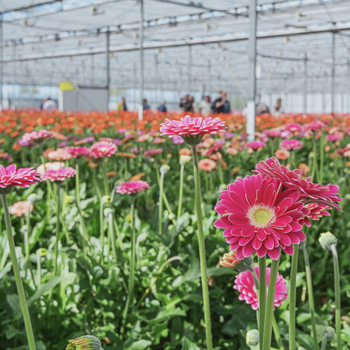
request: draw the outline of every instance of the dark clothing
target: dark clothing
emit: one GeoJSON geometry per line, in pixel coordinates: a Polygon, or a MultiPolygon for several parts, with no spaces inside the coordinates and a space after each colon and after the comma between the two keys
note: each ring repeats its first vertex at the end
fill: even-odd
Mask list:
{"type": "Polygon", "coordinates": [[[167,108],[165,104],[162,104],[157,108],[159,112],[167,112],[167,108]]]}
{"type": "Polygon", "coordinates": [[[215,104],[222,101],[222,98],[218,97],[212,104],[212,109],[213,113],[229,113],[230,111],[230,105],[228,101],[226,100],[223,105],[221,105],[218,109],[215,104]]]}
{"type": "Polygon", "coordinates": [[[143,104],[143,110],[149,110],[150,109],[150,105],[149,107],[146,103],[144,106],[143,104]]]}
{"type": "Polygon", "coordinates": [[[180,104],[178,105],[181,107],[182,107],[184,112],[192,112],[193,110],[193,101],[189,100],[181,100],[180,104]]]}
{"type": "Polygon", "coordinates": [[[127,111],[128,110],[127,107],[126,103],[123,103],[123,111],[127,111]]]}

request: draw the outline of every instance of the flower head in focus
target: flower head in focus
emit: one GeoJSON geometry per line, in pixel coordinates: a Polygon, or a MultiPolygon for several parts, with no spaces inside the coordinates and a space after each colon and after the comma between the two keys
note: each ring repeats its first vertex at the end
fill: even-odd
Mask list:
{"type": "Polygon", "coordinates": [[[138,181],[132,181],[121,183],[121,184],[117,186],[116,191],[117,193],[124,194],[135,194],[139,192],[144,190],[149,189],[149,184],[145,181],[140,181],[142,180],[138,181]]]}
{"type": "Polygon", "coordinates": [[[90,148],[91,156],[94,158],[101,158],[106,156],[109,157],[117,152],[117,147],[114,143],[105,141],[101,141],[93,144],[90,148]]]}
{"type": "Polygon", "coordinates": [[[290,150],[295,150],[299,149],[303,147],[303,142],[293,139],[289,139],[291,140],[283,140],[282,143],[281,141],[279,146],[281,149],[290,150]]]}
{"type": "Polygon", "coordinates": [[[43,129],[44,130],[35,131],[29,132],[31,133],[26,133],[23,135],[21,140],[25,142],[31,142],[29,141],[36,142],[41,142],[54,136],[54,132],[43,129]]]}
{"type": "Polygon", "coordinates": [[[29,212],[32,212],[33,208],[33,204],[27,201],[20,201],[13,204],[10,209],[10,214],[13,215],[20,217],[23,215],[27,214],[29,208],[29,212]]]}
{"type": "Polygon", "coordinates": [[[328,231],[329,232],[322,233],[319,238],[319,241],[323,249],[332,251],[332,246],[336,246],[337,244],[337,239],[332,233],[328,231]]]}
{"type": "MultiPolygon", "coordinates": [[[[257,292],[254,281],[253,275],[251,271],[246,271],[238,274],[235,279],[235,284],[233,288],[239,291],[239,300],[245,301],[246,303],[251,305],[252,309],[255,310],[259,309],[259,306],[257,292]]],[[[274,302],[274,309],[279,306],[283,304],[284,300],[286,300],[288,296],[287,292],[286,281],[278,272],[277,277],[276,288],[274,302]]],[[[271,269],[267,267],[266,272],[267,287],[269,283],[271,269]]],[[[254,265],[254,270],[259,278],[259,267],[254,265]]]]}
{"type": "Polygon", "coordinates": [[[304,218],[301,222],[310,227],[311,225],[310,218],[311,220],[315,220],[317,221],[324,216],[330,216],[330,213],[326,210],[329,209],[327,205],[315,203],[309,203],[305,205],[305,209],[306,209],[304,218]]]}
{"type": "Polygon", "coordinates": [[[68,340],[69,343],[65,350],[103,350],[101,343],[98,338],[95,337],[90,335],[85,335],[77,338],[76,339],[68,340]]]}
{"type": "Polygon", "coordinates": [[[242,260],[237,259],[236,252],[237,251],[231,251],[228,253],[224,254],[224,255],[220,260],[220,265],[221,267],[234,268],[239,271],[241,272],[246,271],[252,268],[253,266],[253,258],[251,257],[247,257],[242,260]]]}
{"type": "Polygon", "coordinates": [[[36,183],[39,179],[38,175],[33,168],[24,168],[16,169],[16,165],[12,164],[5,168],[0,165],[0,193],[8,193],[12,188],[16,186],[21,187],[28,187],[31,185],[36,183]]]}
{"type": "Polygon", "coordinates": [[[280,248],[289,255],[293,255],[293,244],[297,244],[306,239],[302,230],[302,226],[299,222],[303,217],[303,213],[304,201],[300,200],[300,194],[296,191],[290,190],[282,191],[282,182],[267,176],[258,175],[256,176],[247,176],[243,179],[237,179],[234,183],[227,186],[227,190],[221,192],[220,196],[221,200],[214,208],[221,217],[221,218],[215,222],[214,227],[225,229],[223,234],[230,246],[230,250],[237,250],[237,258],[241,260],[245,257],[251,256],[255,251],[260,258],[266,255],[276,260],[280,255],[280,248]]]}
{"type": "Polygon", "coordinates": [[[192,118],[187,115],[179,121],[166,119],[161,125],[160,132],[161,130],[161,136],[166,135],[172,138],[176,136],[180,136],[184,139],[187,144],[192,146],[197,145],[201,142],[203,135],[210,134],[216,134],[217,132],[225,130],[226,126],[224,121],[217,117],[212,119],[211,117],[204,119],[202,117],[192,118]]]}
{"type": "Polygon", "coordinates": [[[74,177],[76,173],[76,170],[71,167],[67,167],[65,168],[61,168],[57,170],[48,170],[44,172],[45,173],[41,175],[41,181],[50,180],[48,181],[55,182],[61,182],[68,178],[74,177]]]}

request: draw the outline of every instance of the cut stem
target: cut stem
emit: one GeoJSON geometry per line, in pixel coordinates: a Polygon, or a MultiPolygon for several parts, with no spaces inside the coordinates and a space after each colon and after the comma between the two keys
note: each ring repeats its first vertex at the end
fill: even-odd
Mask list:
{"type": "Polygon", "coordinates": [[[289,350],[296,350],[296,338],[295,340],[296,332],[296,280],[297,274],[298,262],[299,244],[293,244],[294,252],[292,258],[291,274],[290,281],[290,289],[289,293],[290,297],[290,302],[289,335],[289,350]]]}

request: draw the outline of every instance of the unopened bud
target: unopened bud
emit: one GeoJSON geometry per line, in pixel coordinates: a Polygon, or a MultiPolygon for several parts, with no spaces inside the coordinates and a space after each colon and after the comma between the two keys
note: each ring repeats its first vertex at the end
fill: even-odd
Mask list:
{"type": "Polygon", "coordinates": [[[179,161],[180,165],[184,165],[190,161],[191,160],[191,156],[187,155],[181,155],[179,161]]]}
{"type": "Polygon", "coordinates": [[[170,213],[168,216],[169,221],[170,220],[174,220],[175,218],[175,214],[174,213],[170,213]]]}
{"type": "Polygon", "coordinates": [[[72,340],[68,340],[69,343],[66,349],[67,350],[103,350],[101,343],[98,338],[95,337],[90,335],[86,335],[82,336],[72,340]]]}
{"type": "Polygon", "coordinates": [[[319,241],[323,249],[332,251],[331,250],[333,245],[336,246],[337,242],[337,238],[330,232],[329,231],[325,233],[320,234],[319,241]]]}
{"type": "Polygon", "coordinates": [[[69,204],[74,203],[76,202],[76,198],[74,196],[66,195],[65,198],[65,202],[69,204]]]}
{"type": "Polygon", "coordinates": [[[47,255],[47,250],[43,248],[39,248],[36,252],[37,254],[38,255],[42,257],[47,255]]]}
{"type": "Polygon", "coordinates": [[[231,252],[225,254],[221,260],[220,263],[221,266],[224,267],[234,268],[240,272],[242,272],[250,270],[253,268],[253,258],[251,257],[247,257],[241,260],[237,259],[236,254],[236,250],[232,251],[229,251],[231,252]]]}
{"type": "Polygon", "coordinates": [[[246,341],[247,345],[251,346],[255,346],[259,344],[259,331],[255,329],[248,331],[246,335],[246,341]]]}
{"type": "Polygon", "coordinates": [[[106,208],[105,210],[104,208],[104,213],[105,217],[108,217],[109,215],[113,215],[113,210],[110,208],[106,208]]]}
{"type": "Polygon", "coordinates": [[[111,199],[109,195],[104,195],[103,197],[102,195],[101,202],[105,204],[110,203],[111,199]]]}
{"type": "Polygon", "coordinates": [[[166,165],[168,164],[163,164],[160,168],[160,173],[164,174],[168,172],[170,170],[170,166],[166,165]]]}
{"type": "Polygon", "coordinates": [[[38,202],[38,198],[37,194],[33,193],[31,194],[27,197],[27,201],[32,204],[36,202],[37,200],[38,202]]]}
{"type": "Polygon", "coordinates": [[[330,327],[325,327],[323,330],[322,334],[326,337],[328,341],[332,340],[333,339],[335,335],[335,332],[334,328],[330,327]]]}

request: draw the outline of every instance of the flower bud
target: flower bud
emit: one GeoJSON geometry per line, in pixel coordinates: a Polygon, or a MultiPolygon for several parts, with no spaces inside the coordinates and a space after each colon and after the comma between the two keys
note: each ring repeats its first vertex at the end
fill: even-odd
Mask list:
{"type": "Polygon", "coordinates": [[[131,222],[132,219],[131,214],[128,214],[125,219],[127,222],[131,222]]]}
{"type": "Polygon", "coordinates": [[[113,215],[113,210],[111,208],[108,208],[104,209],[104,216],[107,217],[110,215],[113,215]]]}
{"type": "Polygon", "coordinates": [[[163,164],[160,168],[160,172],[161,174],[165,174],[170,170],[170,166],[166,165],[168,164],[163,164]]]}
{"type": "Polygon", "coordinates": [[[231,252],[225,254],[221,260],[220,263],[221,266],[224,267],[234,268],[240,272],[245,272],[243,271],[251,270],[253,266],[253,258],[251,257],[247,257],[242,260],[238,260],[236,256],[236,250],[232,251],[229,251],[231,252]]]}
{"type": "Polygon", "coordinates": [[[332,233],[328,231],[328,232],[320,234],[319,241],[323,249],[332,251],[331,250],[333,245],[336,246],[337,242],[337,240],[335,236],[332,233]]]}
{"type": "Polygon", "coordinates": [[[169,221],[170,220],[174,220],[175,218],[175,214],[174,213],[170,213],[168,216],[169,221]]]}
{"type": "Polygon", "coordinates": [[[72,340],[68,340],[69,343],[66,349],[67,350],[103,350],[101,343],[98,338],[95,337],[90,335],[86,335],[82,336],[72,340]]]}
{"type": "Polygon", "coordinates": [[[27,197],[27,201],[32,204],[36,202],[37,200],[38,202],[38,198],[37,194],[33,193],[31,194],[27,197]]]}
{"type": "Polygon", "coordinates": [[[38,255],[42,257],[47,255],[47,250],[43,248],[39,248],[36,252],[37,254],[38,255]]]}
{"type": "Polygon", "coordinates": [[[66,195],[65,198],[65,202],[69,204],[75,203],[76,202],[76,198],[74,196],[66,195]]]}
{"type": "Polygon", "coordinates": [[[333,339],[335,335],[335,331],[334,328],[330,327],[325,327],[322,332],[323,336],[326,336],[327,340],[329,341],[333,339]]]}
{"type": "Polygon", "coordinates": [[[255,329],[248,331],[246,335],[246,341],[247,345],[251,346],[255,346],[259,344],[259,331],[255,329]]]}
{"type": "Polygon", "coordinates": [[[179,161],[180,165],[184,165],[190,161],[191,160],[191,156],[187,155],[180,155],[180,157],[179,161]]]}
{"type": "Polygon", "coordinates": [[[111,199],[109,195],[104,195],[103,197],[102,195],[101,202],[105,204],[110,203],[111,199]]]}

